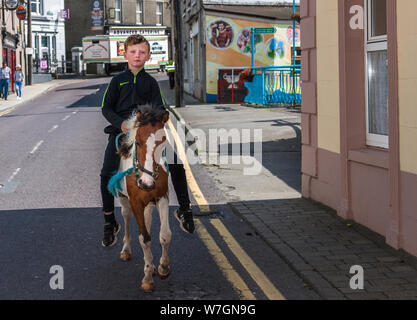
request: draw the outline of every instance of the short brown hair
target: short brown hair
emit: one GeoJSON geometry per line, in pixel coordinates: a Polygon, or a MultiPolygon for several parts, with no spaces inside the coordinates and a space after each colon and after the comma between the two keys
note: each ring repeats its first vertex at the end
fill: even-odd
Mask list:
{"type": "Polygon", "coordinates": [[[148,49],[148,52],[150,52],[150,45],[148,41],[144,36],[140,35],[132,35],[128,37],[124,43],[124,48],[126,53],[127,52],[128,46],[133,45],[144,43],[145,43],[148,49]]]}

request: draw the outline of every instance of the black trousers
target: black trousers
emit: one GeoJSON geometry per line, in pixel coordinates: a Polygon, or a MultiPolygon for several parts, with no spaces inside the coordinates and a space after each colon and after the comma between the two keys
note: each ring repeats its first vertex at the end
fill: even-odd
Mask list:
{"type": "MultiPolygon", "coordinates": [[[[105,152],[103,164],[100,175],[101,179],[101,193],[104,212],[114,212],[114,197],[107,189],[108,183],[112,176],[117,173],[120,162],[120,157],[116,153],[116,148],[115,143],[116,135],[112,133],[109,137],[107,146],[105,152]]],[[[169,165],[169,169],[172,181],[180,207],[184,208],[188,208],[190,204],[185,171],[182,163],[177,163],[177,156],[175,152],[174,157],[174,163],[169,165]]]]}

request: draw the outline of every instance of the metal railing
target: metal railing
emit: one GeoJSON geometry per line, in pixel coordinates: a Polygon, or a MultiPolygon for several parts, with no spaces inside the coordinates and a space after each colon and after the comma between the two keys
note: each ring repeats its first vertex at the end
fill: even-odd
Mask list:
{"type": "Polygon", "coordinates": [[[301,88],[300,65],[292,65],[290,66],[256,67],[252,69],[253,78],[251,82],[245,82],[245,86],[249,91],[244,101],[248,103],[263,105],[277,104],[294,105],[301,104],[301,88]]]}

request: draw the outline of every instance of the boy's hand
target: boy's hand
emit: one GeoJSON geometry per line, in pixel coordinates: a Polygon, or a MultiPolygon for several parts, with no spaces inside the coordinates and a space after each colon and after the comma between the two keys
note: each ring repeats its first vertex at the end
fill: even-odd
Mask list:
{"type": "Polygon", "coordinates": [[[122,132],[126,135],[128,132],[128,131],[125,126],[126,126],[127,121],[126,120],[122,122],[121,128],[122,132]]]}

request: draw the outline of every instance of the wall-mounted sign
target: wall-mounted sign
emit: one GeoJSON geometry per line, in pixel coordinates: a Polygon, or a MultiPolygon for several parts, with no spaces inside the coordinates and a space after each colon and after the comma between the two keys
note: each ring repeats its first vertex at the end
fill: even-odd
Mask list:
{"type": "Polygon", "coordinates": [[[48,69],[48,60],[40,60],[40,67],[43,71],[44,70],[48,69]]]}
{"type": "Polygon", "coordinates": [[[115,8],[110,8],[108,9],[109,13],[109,19],[115,19],[115,8]]]}
{"type": "Polygon", "coordinates": [[[64,9],[60,10],[60,16],[62,19],[66,19],[66,20],[70,19],[70,9],[64,9]]]}
{"type": "Polygon", "coordinates": [[[7,8],[7,9],[12,10],[16,10],[19,5],[19,0],[6,0],[5,3],[5,4],[7,8]]]}
{"type": "Polygon", "coordinates": [[[26,17],[26,9],[24,5],[20,5],[17,7],[16,14],[19,20],[24,20],[26,17]]]}
{"type": "Polygon", "coordinates": [[[91,21],[91,30],[103,30],[104,28],[104,15],[103,4],[103,0],[92,0],[91,21]]]}

